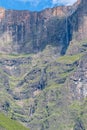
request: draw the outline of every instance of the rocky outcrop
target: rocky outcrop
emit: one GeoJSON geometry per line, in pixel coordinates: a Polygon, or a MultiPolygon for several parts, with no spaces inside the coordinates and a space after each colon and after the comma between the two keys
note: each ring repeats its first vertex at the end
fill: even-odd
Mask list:
{"type": "Polygon", "coordinates": [[[72,96],[73,101],[74,100],[78,99],[76,100],[82,100],[87,97],[87,57],[86,59],[87,55],[87,54],[83,57],[82,58],[79,62],[77,68],[77,69],[70,78],[69,83],[69,85],[68,85],[70,88],[71,92],[70,92],[72,96]]]}

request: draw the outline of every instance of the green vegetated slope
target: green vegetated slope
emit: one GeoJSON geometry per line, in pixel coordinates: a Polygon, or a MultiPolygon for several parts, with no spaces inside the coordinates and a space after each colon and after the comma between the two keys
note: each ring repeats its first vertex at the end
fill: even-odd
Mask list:
{"type": "Polygon", "coordinates": [[[28,130],[30,129],[26,128],[22,125],[16,121],[11,119],[4,115],[5,114],[0,113],[0,130],[28,130]]]}
{"type": "MultiPolygon", "coordinates": [[[[72,46],[74,47],[74,44],[70,46],[67,51],[66,55],[62,56],[59,56],[55,47],[49,46],[42,52],[39,53],[35,55],[34,54],[30,55],[2,55],[1,53],[0,60],[0,95],[0,106],[1,110],[7,113],[8,113],[9,117],[16,120],[19,120],[28,127],[32,130],[54,130],[83,130],[87,129],[87,108],[86,91],[86,70],[86,64],[87,50],[86,46],[86,42],[79,44],[79,49],[76,49],[75,54],[71,51],[72,46]],[[80,92],[80,86],[82,90],[81,93],[77,93],[80,92]],[[84,87],[81,86],[84,84],[84,87]]],[[[78,45],[78,43],[75,44],[78,45]]]]}

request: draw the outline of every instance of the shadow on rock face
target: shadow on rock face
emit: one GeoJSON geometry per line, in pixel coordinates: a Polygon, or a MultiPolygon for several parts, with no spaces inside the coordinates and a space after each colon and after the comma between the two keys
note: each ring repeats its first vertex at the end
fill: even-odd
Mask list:
{"type": "Polygon", "coordinates": [[[73,130],[86,130],[82,121],[80,118],[77,118],[75,122],[75,124],[73,130]]]}

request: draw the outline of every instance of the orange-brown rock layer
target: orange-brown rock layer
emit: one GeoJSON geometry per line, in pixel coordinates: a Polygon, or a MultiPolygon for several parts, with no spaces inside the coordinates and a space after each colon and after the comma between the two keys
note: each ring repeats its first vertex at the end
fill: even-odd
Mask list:
{"type": "Polygon", "coordinates": [[[0,21],[4,18],[5,14],[5,9],[1,8],[0,9],[0,21]]]}

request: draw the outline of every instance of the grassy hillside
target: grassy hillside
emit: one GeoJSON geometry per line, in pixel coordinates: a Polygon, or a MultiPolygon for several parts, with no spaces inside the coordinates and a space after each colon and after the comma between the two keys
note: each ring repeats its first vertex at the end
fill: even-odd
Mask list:
{"type": "MultiPolygon", "coordinates": [[[[44,51],[37,54],[27,55],[22,54],[20,55],[6,55],[0,54],[0,68],[1,66],[0,73],[0,106],[1,110],[8,114],[12,119],[19,120],[24,124],[28,124],[26,125],[32,130],[74,130],[78,127],[79,129],[77,130],[81,130],[79,124],[82,124],[83,128],[87,129],[87,112],[86,89],[87,83],[86,78],[87,80],[86,74],[87,68],[86,70],[87,62],[87,53],[86,55],[87,50],[86,43],[82,43],[79,47],[79,49],[73,49],[77,52],[74,54],[72,53],[72,45],[68,49],[67,54],[63,56],[59,56],[55,48],[48,46],[44,51]]],[[[22,129],[26,130],[26,128],[24,128],[16,122],[5,117],[10,123],[12,121],[11,125],[8,125],[7,121],[1,121],[1,126],[0,130],[18,130],[22,129]],[[19,125],[14,124],[16,123],[19,125]]],[[[4,118],[0,117],[2,119],[4,118]]]]}
{"type": "Polygon", "coordinates": [[[30,129],[26,128],[16,121],[14,120],[12,120],[1,113],[0,114],[0,130],[28,130],[30,129]]]}

